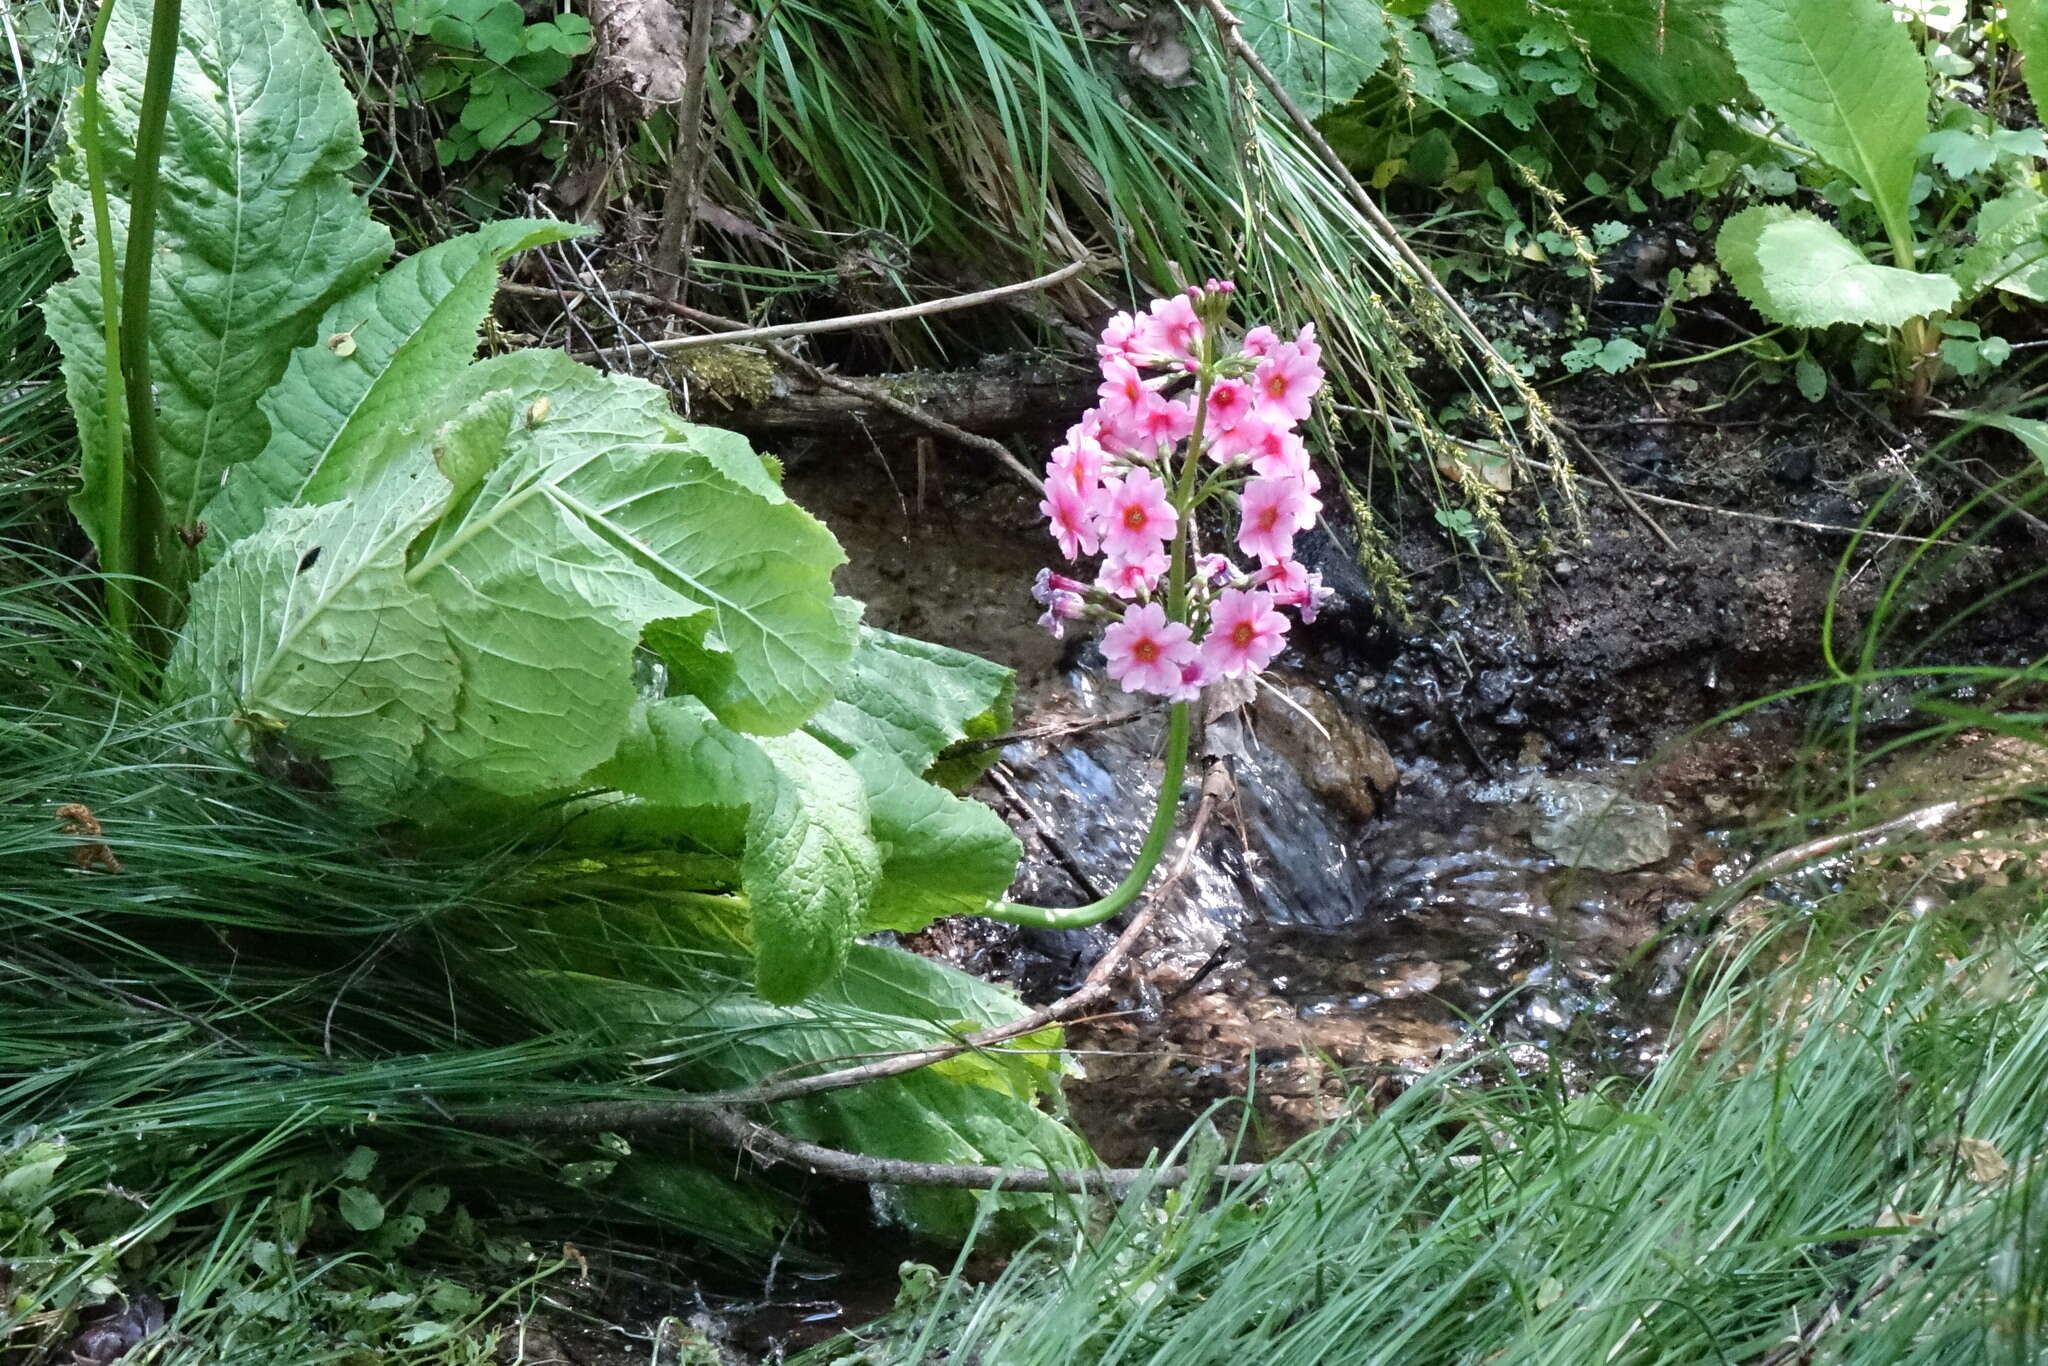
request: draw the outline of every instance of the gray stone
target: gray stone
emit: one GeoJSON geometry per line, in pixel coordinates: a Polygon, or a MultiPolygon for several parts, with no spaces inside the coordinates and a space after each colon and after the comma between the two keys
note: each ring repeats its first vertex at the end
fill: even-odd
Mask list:
{"type": "Polygon", "coordinates": [[[1663,806],[1626,797],[1609,787],[1589,782],[1542,777],[1533,780],[1529,795],[1532,816],[1530,839],[1537,849],[1564,865],[1606,872],[1625,872],[1660,862],[1671,854],[1670,815],[1663,806]]]}
{"type": "Polygon", "coordinates": [[[1393,795],[1400,779],[1390,752],[1369,724],[1343,707],[1323,689],[1277,683],[1272,690],[1262,689],[1251,713],[1259,740],[1290,762],[1313,793],[1355,820],[1370,820],[1393,795]]]}

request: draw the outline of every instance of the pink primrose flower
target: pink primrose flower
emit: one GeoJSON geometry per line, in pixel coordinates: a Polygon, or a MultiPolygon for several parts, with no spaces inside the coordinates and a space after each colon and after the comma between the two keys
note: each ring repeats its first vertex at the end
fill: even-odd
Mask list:
{"type": "Polygon", "coordinates": [[[1161,543],[1173,537],[1177,526],[1177,514],[1167,499],[1165,486],[1161,480],[1144,470],[1134,470],[1122,479],[1108,482],[1101,517],[1101,545],[1105,554],[1128,560],[1141,560],[1157,551],[1161,543]]]}
{"type": "Polygon", "coordinates": [[[1097,391],[1100,402],[1099,413],[1104,421],[1118,421],[1142,409],[1154,392],[1133,362],[1125,357],[1105,359],[1101,368],[1103,377],[1097,391]]]}
{"type": "Polygon", "coordinates": [[[1042,605],[1050,606],[1059,594],[1077,595],[1086,591],[1088,585],[1048,568],[1042,568],[1035,577],[1032,590],[1033,599],[1042,605]]]}
{"type": "Polygon", "coordinates": [[[1315,324],[1307,323],[1299,330],[1295,343],[1301,353],[1311,365],[1320,366],[1321,346],[1317,343],[1315,324]]]}
{"type": "Polygon", "coordinates": [[[1269,592],[1277,604],[1287,606],[1299,605],[1307,591],[1308,571],[1300,562],[1291,558],[1284,558],[1262,566],[1253,577],[1255,585],[1269,592]]]}
{"type": "Polygon", "coordinates": [[[1259,413],[1272,425],[1290,427],[1308,417],[1311,398],[1323,385],[1323,373],[1314,360],[1309,358],[1299,344],[1281,343],[1261,360],[1254,374],[1253,388],[1259,413]]]}
{"type": "Polygon", "coordinates": [[[1189,297],[1183,294],[1154,301],[1147,315],[1138,321],[1135,340],[1137,348],[1148,355],[1160,355],[1191,364],[1199,360],[1198,349],[1204,334],[1204,328],[1189,297]]]}
{"type": "Polygon", "coordinates": [[[1101,643],[1111,679],[1118,682],[1127,693],[1144,692],[1166,695],[1181,687],[1185,666],[1195,661],[1197,653],[1188,626],[1168,620],[1163,607],[1153,602],[1129,608],[1120,621],[1106,629],[1101,643]]]}
{"type": "Polygon", "coordinates": [[[1196,576],[1199,580],[1217,587],[1223,587],[1238,577],[1237,567],[1226,556],[1219,553],[1211,553],[1199,557],[1195,563],[1196,576]]]}
{"type": "Polygon", "coordinates": [[[1100,486],[1104,471],[1106,454],[1095,435],[1078,426],[1069,430],[1067,442],[1054,449],[1046,469],[1047,483],[1068,486],[1085,500],[1092,500],[1100,486]]]}
{"type": "Polygon", "coordinates": [[[1263,671],[1282,650],[1288,626],[1287,619],[1274,609],[1273,600],[1266,592],[1225,589],[1211,606],[1209,627],[1200,647],[1204,662],[1218,676],[1231,677],[1263,671]]]}
{"type": "Polygon", "coordinates": [[[1243,353],[1256,359],[1268,355],[1273,347],[1279,344],[1279,338],[1272,328],[1262,325],[1250,329],[1243,339],[1242,348],[1243,353]]]}
{"type": "Polygon", "coordinates": [[[1174,444],[1187,437],[1193,430],[1193,413],[1186,403],[1176,400],[1169,400],[1153,394],[1144,408],[1133,416],[1140,436],[1133,444],[1135,452],[1144,452],[1143,458],[1152,458],[1160,447],[1174,444]]]}
{"type": "Polygon", "coordinates": [[[1055,592],[1051,597],[1046,610],[1038,619],[1038,625],[1056,639],[1064,639],[1065,621],[1082,617],[1085,607],[1084,600],[1078,595],[1067,592],[1055,592]]]}
{"type": "Polygon", "coordinates": [[[1256,473],[1270,477],[1299,479],[1312,493],[1321,485],[1312,468],[1306,443],[1294,432],[1269,429],[1251,454],[1253,467],[1256,473]]]}
{"type": "Polygon", "coordinates": [[[1134,600],[1154,592],[1171,564],[1165,549],[1156,549],[1142,558],[1128,558],[1112,555],[1105,559],[1097,581],[1097,587],[1124,599],[1134,600]]]}
{"type": "Polygon", "coordinates": [[[1251,412],[1253,397],[1250,387],[1240,380],[1222,379],[1214,383],[1210,390],[1207,401],[1206,432],[1216,434],[1227,433],[1239,424],[1251,412]]]}
{"type": "Polygon", "coordinates": [[[1046,498],[1039,503],[1039,511],[1047,517],[1051,532],[1065,557],[1072,562],[1078,555],[1096,553],[1099,543],[1092,504],[1094,500],[1078,491],[1068,482],[1056,478],[1046,484],[1046,498]]]}
{"type": "Polygon", "coordinates": [[[1269,563],[1289,558],[1295,531],[1313,523],[1317,504],[1300,481],[1259,476],[1248,480],[1240,494],[1241,523],[1236,542],[1244,552],[1269,563]]]}
{"type": "Polygon", "coordinates": [[[1296,560],[1284,559],[1263,568],[1253,581],[1272,595],[1276,605],[1296,608],[1304,624],[1314,623],[1323,604],[1334,595],[1334,590],[1324,586],[1320,572],[1310,572],[1296,560]]]}
{"type": "Polygon", "coordinates": [[[1139,320],[1133,313],[1119,312],[1112,316],[1100,335],[1097,348],[1098,357],[1106,362],[1112,359],[1136,360],[1138,354],[1133,345],[1138,332],[1139,320]]]}

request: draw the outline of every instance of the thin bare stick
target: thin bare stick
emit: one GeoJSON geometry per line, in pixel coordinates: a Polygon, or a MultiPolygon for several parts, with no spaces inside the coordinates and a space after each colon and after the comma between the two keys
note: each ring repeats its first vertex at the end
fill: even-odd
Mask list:
{"type": "Polygon", "coordinates": [[[675,116],[676,137],[660,235],[652,264],[672,299],[686,292],[697,213],[696,204],[704,156],[703,110],[710,73],[710,48],[712,0],[693,0],[684,69],[685,84],[675,116]]]}
{"type": "Polygon", "coordinates": [[[1635,518],[1651,532],[1674,555],[1680,554],[1679,547],[1662,526],[1638,502],[1630,490],[1621,484],[1604,460],[1571,428],[1563,427],[1564,433],[1593,466],[1596,473],[1635,518]]]}
{"type": "Polygon", "coordinates": [[[1003,765],[999,764],[987,771],[987,778],[1002,796],[1032,828],[1038,840],[1059,864],[1088,901],[1099,901],[1105,894],[1051,829],[1051,825],[1006,773],[1003,765]]]}
{"type": "Polygon", "coordinates": [[[946,1044],[901,1053],[839,1070],[736,1090],[666,1098],[659,1101],[602,1102],[510,1114],[476,1116],[467,1121],[477,1127],[500,1132],[592,1133],[666,1128],[706,1108],[770,1104],[904,1074],[969,1052],[989,1048],[1079,1016],[1109,992],[1115,977],[1149,927],[1162,904],[1182,880],[1217,805],[1229,787],[1226,773],[1214,764],[1203,783],[1202,797],[1174,866],[1075,991],[1057,1001],[1007,1023],[946,1044]]]}
{"type": "Polygon", "coordinates": [[[1088,269],[1092,263],[1083,259],[1041,276],[964,295],[941,298],[895,308],[812,321],[730,331],[715,335],[695,335],[600,349],[575,355],[575,359],[590,362],[649,354],[667,354],[702,346],[741,342],[758,342],[794,336],[860,329],[975,307],[1003,298],[1053,287],[1088,269]]]}
{"type": "MultiPolygon", "coordinates": [[[[1961,542],[1881,531],[1873,528],[1826,523],[1711,505],[1659,496],[1638,490],[1632,496],[1646,502],[1712,515],[1794,527],[1819,532],[1923,545],[1930,544],[1961,548],[1961,542]]],[[[1546,471],[1551,468],[1546,462],[1526,456],[1532,466],[1546,471]]]]}
{"type": "Polygon", "coordinates": [[[683,1124],[767,1164],[801,1167],[817,1175],[864,1183],[1006,1190],[1024,1192],[1124,1193],[1138,1186],[1169,1190],[1203,1178],[1232,1183],[1246,1182],[1267,1173],[1266,1163],[1244,1163],[1213,1167],[1107,1168],[1053,1169],[922,1162],[866,1156],[798,1141],[725,1108],[697,1109],[681,1117],[683,1124]]]}
{"type": "Polygon", "coordinates": [[[987,737],[971,738],[955,742],[939,752],[939,759],[943,760],[977,754],[1022,742],[1062,739],[1128,724],[1146,713],[1136,708],[1119,714],[1067,722],[1053,722],[987,737]]]}
{"type": "Polygon", "coordinates": [[[2009,799],[2012,792],[2000,791],[1933,804],[1867,827],[1824,837],[1783,850],[1761,862],[1742,879],[1743,884],[1754,885],[1847,849],[1898,835],[1928,833],[1971,811],[2009,799]]]}

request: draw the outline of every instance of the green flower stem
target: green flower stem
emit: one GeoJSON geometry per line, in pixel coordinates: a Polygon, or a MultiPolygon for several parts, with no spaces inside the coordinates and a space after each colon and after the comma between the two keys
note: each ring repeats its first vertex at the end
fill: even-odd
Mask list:
{"type": "Polygon", "coordinates": [[[132,450],[126,499],[136,560],[131,569],[148,584],[145,618],[160,626],[169,625],[162,597],[160,553],[165,533],[161,493],[158,482],[158,437],[149,352],[150,294],[165,121],[179,43],[179,21],[183,0],[154,0],[144,84],[139,106],[131,191],[131,210],[123,262],[120,349],[132,450]]]}
{"type": "MultiPolygon", "coordinates": [[[[1169,845],[1177,819],[1189,747],[1190,725],[1188,705],[1174,702],[1169,709],[1164,769],[1155,815],[1133,866],[1117,887],[1099,900],[1072,908],[1039,907],[1010,902],[990,903],[982,914],[1010,923],[1048,929],[1084,928],[1104,922],[1130,905],[1142,892],[1169,845]]],[[[1187,621],[1188,547],[1192,535],[1196,492],[1204,449],[1208,392],[1215,380],[1213,342],[1205,330],[1197,384],[1196,411],[1174,500],[1179,519],[1171,551],[1168,614],[1173,621],[1187,621]]]]}
{"type": "Polygon", "coordinates": [[[1174,703],[1169,708],[1165,760],[1158,803],[1151,825],[1133,867],[1118,886],[1098,900],[1077,907],[1065,908],[1041,907],[1009,902],[991,903],[982,913],[992,918],[1015,924],[1049,929],[1083,928],[1101,923],[1128,907],[1140,895],[1163,856],[1177,824],[1180,792],[1185,775],[1190,733],[1189,709],[1186,703],[1174,703]]]}
{"type": "Polygon", "coordinates": [[[102,415],[107,462],[112,534],[101,550],[101,566],[107,576],[109,624],[121,639],[131,639],[137,609],[134,578],[137,550],[128,516],[126,444],[126,413],[122,391],[121,330],[114,250],[106,178],[99,76],[104,63],[105,34],[116,0],[102,0],[90,37],[80,98],[80,139],[89,192],[97,254],[104,337],[102,415]]]}

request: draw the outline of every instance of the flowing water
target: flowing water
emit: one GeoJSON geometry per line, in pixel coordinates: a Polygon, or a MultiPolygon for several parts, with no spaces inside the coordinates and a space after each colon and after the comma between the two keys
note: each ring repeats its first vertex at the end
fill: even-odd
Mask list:
{"type": "MultiPolygon", "coordinates": [[[[1639,1072],[1654,1060],[1687,941],[1658,933],[1713,887],[1718,850],[1688,774],[1616,759],[1650,747],[1587,716],[1537,727],[1521,711],[1533,675],[1509,656],[1475,668],[1476,626],[1461,638],[1438,627],[1393,641],[1360,628],[1364,597],[1355,590],[1327,624],[1288,656],[1253,706],[1211,722],[1203,743],[1227,762],[1234,788],[1105,1015],[1069,1032],[1083,1072],[1069,1087],[1076,1116],[1107,1161],[1131,1162],[1175,1141],[1211,1102],[1253,1093],[1264,1144],[1281,1144],[1342,1106],[1464,1049],[1497,1048],[1517,1068],[1639,1072]],[[1601,734],[1606,755],[1570,770],[1555,757],[1579,732],[1601,734]]],[[[1018,727],[1071,727],[1069,734],[1011,743],[981,794],[1014,824],[1028,851],[1017,897],[1046,904],[1076,904],[1115,884],[1130,866],[1154,807],[1163,719],[1109,685],[1091,648],[1037,633],[1026,588],[1047,551],[1029,501],[986,487],[919,505],[903,479],[815,466],[791,470],[791,492],[831,523],[852,556],[844,587],[869,603],[869,620],[990,655],[1019,668],[1018,727]]],[[[915,943],[1045,1001],[1074,986],[1112,939],[1116,926],[1073,932],[1022,931],[981,922],[945,922],[915,943]]]]}

